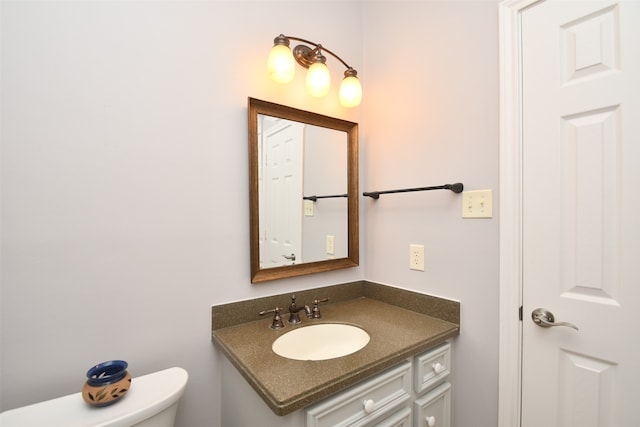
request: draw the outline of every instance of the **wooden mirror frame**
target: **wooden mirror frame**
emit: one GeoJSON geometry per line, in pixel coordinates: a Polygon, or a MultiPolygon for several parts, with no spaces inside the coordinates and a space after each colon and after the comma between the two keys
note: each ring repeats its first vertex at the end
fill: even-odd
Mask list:
{"type": "Polygon", "coordinates": [[[249,126],[249,178],[250,210],[250,250],[251,282],[255,283],[322,272],[351,267],[359,266],[358,176],[358,123],[351,122],[252,98],[248,98],[249,126]],[[258,140],[258,114],[266,115],[346,132],[347,138],[347,200],[348,242],[347,257],[343,258],[316,261],[292,265],[260,269],[259,213],[258,140]]]}

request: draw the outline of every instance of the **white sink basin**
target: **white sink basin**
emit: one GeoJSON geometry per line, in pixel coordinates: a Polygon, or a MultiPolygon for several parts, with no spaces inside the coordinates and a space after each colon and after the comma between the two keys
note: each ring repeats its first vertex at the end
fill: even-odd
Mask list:
{"type": "Polygon", "coordinates": [[[336,358],[351,354],[361,349],[367,345],[370,339],[369,334],[361,328],[355,326],[344,324],[327,323],[301,327],[286,333],[274,341],[272,349],[275,353],[283,357],[296,360],[324,360],[336,358]]]}

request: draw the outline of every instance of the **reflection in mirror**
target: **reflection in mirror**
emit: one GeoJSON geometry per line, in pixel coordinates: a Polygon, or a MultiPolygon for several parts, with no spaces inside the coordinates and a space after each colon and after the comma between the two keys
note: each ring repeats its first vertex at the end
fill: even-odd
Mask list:
{"type": "Polygon", "coordinates": [[[249,113],[251,232],[251,275],[253,283],[354,266],[358,266],[358,243],[357,124],[350,122],[250,98],[249,113]]]}
{"type": "Polygon", "coordinates": [[[258,136],[259,168],[258,172],[260,265],[260,269],[347,257],[348,228],[347,191],[347,136],[345,132],[267,115],[258,114],[258,136]]]}

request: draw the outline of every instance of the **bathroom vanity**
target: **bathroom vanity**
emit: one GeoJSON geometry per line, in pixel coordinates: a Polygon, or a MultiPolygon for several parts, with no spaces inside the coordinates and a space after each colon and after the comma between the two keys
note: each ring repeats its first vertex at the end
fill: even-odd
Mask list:
{"type": "Polygon", "coordinates": [[[212,339],[224,354],[222,377],[222,424],[226,426],[260,425],[265,426],[448,426],[451,386],[447,380],[451,371],[451,339],[459,334],[459,303],[364,281],[296,293],[299,304],[321,297],[329,297],[330,302],[321,307],[322,319],[308,319],[302,315],[302,324],[288,325],[286,309],[281,312],[285,328],[277,330],[271,329],[272,318],[255,320],[259,311],[276,307],[261,307],[263,303],[287,307],[289,295],[273,296],[266,300],[256,300],[214,307],[212,339]],[[366,346],[353,354],[326,360],[301,361],[283,357],[273,353],[272,344],[277,338],[294,329],[320,323],[350,324],[362,328],[370,335],[370,341],[366,346]],[[254,313],[249,317],[237,316],[235,320],[227,319],[245,307],[254,313]]]}

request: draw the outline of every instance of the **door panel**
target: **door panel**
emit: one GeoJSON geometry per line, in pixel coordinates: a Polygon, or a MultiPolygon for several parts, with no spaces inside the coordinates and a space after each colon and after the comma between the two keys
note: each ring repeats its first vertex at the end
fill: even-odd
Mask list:
{"type": "Polygon", "coordinates": [[[265,161],[264,176],[265,197],[259,199],[264,202],[261,219],[261,248],[261,268],[268,268],[294,264],[302,262],[302,226],[303,166],[304,124],[290,121],[285,121],[265,131],[264,157],[265,161]]]}
{"type": "Polygon", "coordinates": [[[523,113],[522,264],[523,272],[522,426],[573,427],[630,427],[640,425],[640,418],[633,409],[636,384],[640,378],[640,347],[637,342],[637,329],[640,324],[640,220],[640,127],[640,85],[639,44],[640,1],[548,1],[535,5],[522,13],[523,43],[523,113]],[[543,328],[532,321],[531,312],[538,307],[549,309],[559,321],[571,322],[580,327],[578,331],[562,326],[543,328]]]}

